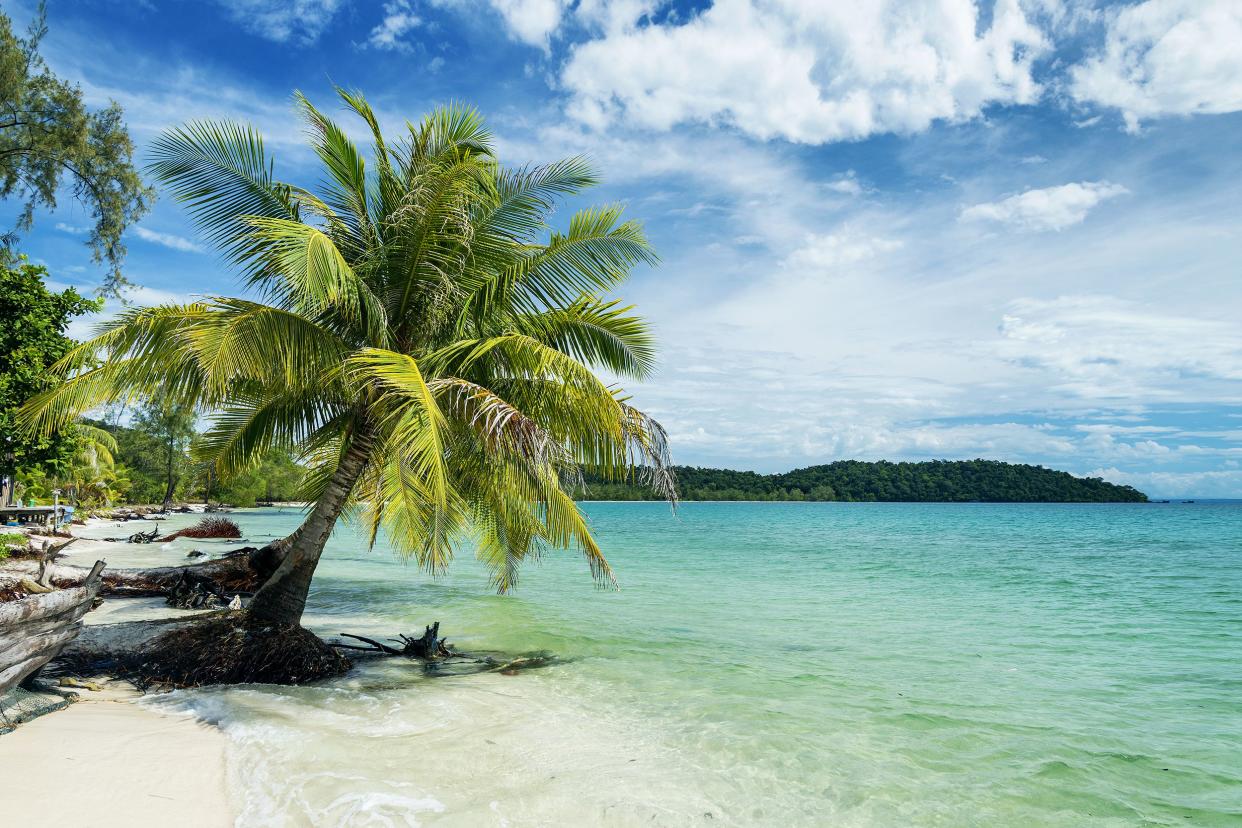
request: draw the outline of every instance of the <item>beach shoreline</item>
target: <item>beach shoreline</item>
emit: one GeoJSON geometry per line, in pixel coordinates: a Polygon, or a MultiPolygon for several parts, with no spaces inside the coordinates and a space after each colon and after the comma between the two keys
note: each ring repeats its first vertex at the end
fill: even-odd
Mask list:
{"type": "Polygon", "coordinates": [[[226,785],[226,737],[219,729],[189,716],[159,712],[139,703],[141,694],[121,682],[107,682],[100,691],[81,690],[79,701],[58,712],[28,722],[0,738],[0,766],[5,767],[6,819],[15,825],[66,824],[86,820],[100,828],[174,824],[188,828],[214,828],[233,825],[237,814],[226,785]]]}

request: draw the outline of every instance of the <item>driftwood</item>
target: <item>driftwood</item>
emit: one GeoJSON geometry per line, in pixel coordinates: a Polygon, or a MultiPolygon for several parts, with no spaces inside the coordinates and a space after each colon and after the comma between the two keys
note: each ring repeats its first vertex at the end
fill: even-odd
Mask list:
{"type": "MultiPolygon", "coordinates": [[[[188,574],[197,583],[205,585],[210,581],[214,593],[231,596],[238,593],[251,594],[269,577],[279,563],[279,559],[267,552],[265,548],[246,547],[226,553],[223,557],[208,561],[177,566],[110,570],[103,576],[102,595],[134,597],[166,597],[188,574]]],[[[85,580],[86,570],[77,567],[57,566],[51,581],[61,588],[80,585],[85,580]]]]}
{"type": "Polygon", "coordinates": [[[548,666],[559,662],[556,656],[544,651],[521,656],[508,656],[497,653],[469,653],[453,650],[444,639],[439,638],[439,621],[425,628],[424,634],[418,639],[398,633],[398,638],[388,639],[399,647],[368,637],[346,633],[339,633],[340,637],[362,642],[367,646],[362,646],[335,641],[329,643],[332,647],[351,651],[361,656],[384,657],[399,656],[421,660],[429,674],[443,676],[490,672],[508,676],[515,675],[524,670],[548,666]]]}
{"type": "Polygon", "coordinates": [[[105,541],[114,542],[127,542],[133,544],[149,544],[155,541],[158,533],[158,527],[146,532],[136,532],[124,538],[112,537],[104,538],[105,541]]]}
{"type": "Polygon", "coordinates": [[[80,586],[25,598],[0,605],[0,694],[29,678],[81,633],[82,617],[92,606],[101,585],[101,573],[105,565],[103,561],[97,561],[80,586]]]}
{"type": "Polygon", "coordinates": [[[39,585],[51,588],[51,565],[65,548],[79,539],[74,537],[52,548],[46,540],[42,545],[38,575],[36,581],[39,585]]]}
{"type": "MultiPolygon", "coordinates": [[[[180,578],[168,591],[166,602],[172,606],[189,609],[217,609],[229,604],[231,599],[229,594],[221,589],[215,580],[192,571],[188,567],[182,569],[180,578]]],[[[235,598],[237,593],[232,593],[235,598]]]]}
{"type": "Polygon", "coordinates": [[[429,660],[453,656],[446,640],[439,638],[439,621],[426,627],[423,635],[416,639],[400,634],[398,639],[388,639],[402,645],[399,649],[370,638],[340,632],[341,637],[362,641],[370,647],[362,647],[338,643],[332,645],[346,649],[369,650],[373,649],[385,655],[398,655],[429,660]]]}

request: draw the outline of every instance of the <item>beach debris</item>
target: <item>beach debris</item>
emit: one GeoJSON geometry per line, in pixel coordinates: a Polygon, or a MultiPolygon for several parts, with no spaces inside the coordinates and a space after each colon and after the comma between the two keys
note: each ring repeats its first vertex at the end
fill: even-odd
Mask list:
{"type": "Polygon", "coordinates": [[[30,594],[44,594],[55,591],[53,587],[41,584],[34,580],[27,578],[22,578],[18,583],[21,588],[30,594]]]}
{"type": "Polygon", "coordinates": [[[83,680],[72,677],[61,677],[56,684],[61,687],[77,688],[89,690],[93,692],[100,692],[102,689],[101,685],[93,681],[83,680]]]}
{"type": "Polygon", "coordinates": [[[227,599],[227,594],[218,587],[214,579],[192,572],[188,567],[182,569],[180,579],[169,588],[165,602],[170,606],[188,609],[218,609],[227,599]]]}
{"type": "Polygon", "coordinates": [[[36,682],[31,682],[31,687],[21,686],[12,688],[0,694],[0,735],[11,732],[19,725],[52,712],[66,708],[78,697],[72,693],[57,693],[51,688],[41,686],[36,682]]]}
{"type": "Polygon", "coordinates": [[[540,653],[527,656],[519,656],[494,666],[490,671],[499,673],[506,676],[516,676],[523,670],[548,666],[557,661],[556,657],[548,653],[540,653]]]}
{"type": "Polygon", "coordinates": [[[309,631],[298,625],[273,623],[251,617],[246,611],[234,612],[223,611],[202,616],[155,637],[136,652],[125,654],[121,666],[123,674],[143,688],[156,685],[179,687],[246,683],[299,684],[342,675],[350,669],[352,662],[309,631]]]}
{"type": "MultiPolygon", "coordinates": [[[[258,547],[243,547],[225,553],[218,558],[173,566],[145,568],[111,569],[105,574],[101,594],[128,597],[166,597],[181,582],[183,573],[210,580],[212,587],[210,591],[220,596],[222,605],[231,596],[238,593],[248,594],[258,589],[279,564],[280,558],[258,547]]],[[[87,571],[79,567],[58,565],[53,573],[52,584],[62,588],[81,585],[87,571]]]]}
{"type": "Polygon", "coordinates": [[[361,641],[370,646],[362,647],[341,643],[333,643],[332,646],[348,649],[369,651],[374,650],[387,655],[397,655],[428,660],[453,656],[446,639],[439,638],[440,623],[438,621],[426,627],[423,636],[414,638],[399,633],[397,638],[388,640],[401,645],[400,648],[393,647],[371,638],[347,633],[338,633],[342,637],[361,641]]]}
{"type": "Polygon", "coordinates": [[[561,661],[553,653],[541,651],[515,656],[491,653],[470,653],[453,650],[444,639],[439,638],[439,621],[425,628],[424,634],[417,638],[401,634],[387,640],[401,646],[394,646],[369,637],[346,633],[338,633],[341,637],[363,642],[366,647],[337,641],[330,642],[331,646],[356,652],[363,656],[386,657],[399,656],[421,660],[429,673],[437,676],[462,675],[485,672],[493,672],[508,676],[514,676],[525,670],[544,667],[561,661]]]}
{"type": "Polygon", "coordinates": [[[154,542],[158,531],[158,526],[147,532],[140,531],[123,538],[119,537],[108,537],[103,540],[111,542],[125,542],[133,544],[148,544],[154,542]]]}
{"type": "Polygon", "coordinates": [[[82,616],[91,609],[101,583],[101,573],[105,565],[103,561],[97,561],[81,587],[73,589],[51,589],[30,579],[23,579],[22,586],[35,593],[19,600],[0,604],[0,694],[31,677],[80,633],[82,626],[82,616]]]}
{"type": "Polygon", "coordinates": [[[187,553],[187,558],[193,558],[204,557],[207,553],[203,552],[199,550],[193,550],[187,553]]]}
{"type": "Polygon", "coordinates": [[[242,535],[240,528],[235,522],[227,518],[215,517],[208,517],[191,526],[164,536],[158,539],[161,544],[182,537],[187,537],[201,539],[240,539],[242,535]]]}
{"type": "Polygon", "coordinates": [[[235,594],[227,607],[231,610],[238,610],[242,609],[242,598],[240,594],[235,594]]]}

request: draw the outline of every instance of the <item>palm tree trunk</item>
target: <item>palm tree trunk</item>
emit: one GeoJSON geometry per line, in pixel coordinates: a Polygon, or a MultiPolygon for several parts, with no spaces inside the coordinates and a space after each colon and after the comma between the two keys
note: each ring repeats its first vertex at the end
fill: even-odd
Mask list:
{"type": "Polygon", "coordinates": [[[254,596],[248,607],[251,617],[281,624],[298,624],[303,613],[310,584],[326,543],[369,456],[373,440],[369,433],[358,430],[323,493],[304,522],[292,535],[280,542],[288,547],[278,568],[254,596]]]}

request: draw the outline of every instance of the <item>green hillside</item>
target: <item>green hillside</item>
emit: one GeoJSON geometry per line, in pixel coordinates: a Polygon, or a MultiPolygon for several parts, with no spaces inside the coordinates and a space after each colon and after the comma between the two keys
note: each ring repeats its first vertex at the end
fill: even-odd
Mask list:
{"type": "MultiPolygon", "coordinates": [[[[676,466],[679,493],[684,500],[859,501],[946,502],[1147,502],[1147,496],[1131,487],[1108,483],[1098,478],[1082,478],[1040,466],[977,459],[966,461],[887,462],[840,461],[767,476],[756,472],[676,466]]],[[[642,486],[587,480],[586,500],[639,500],[658,499],[642,486]]]]}

